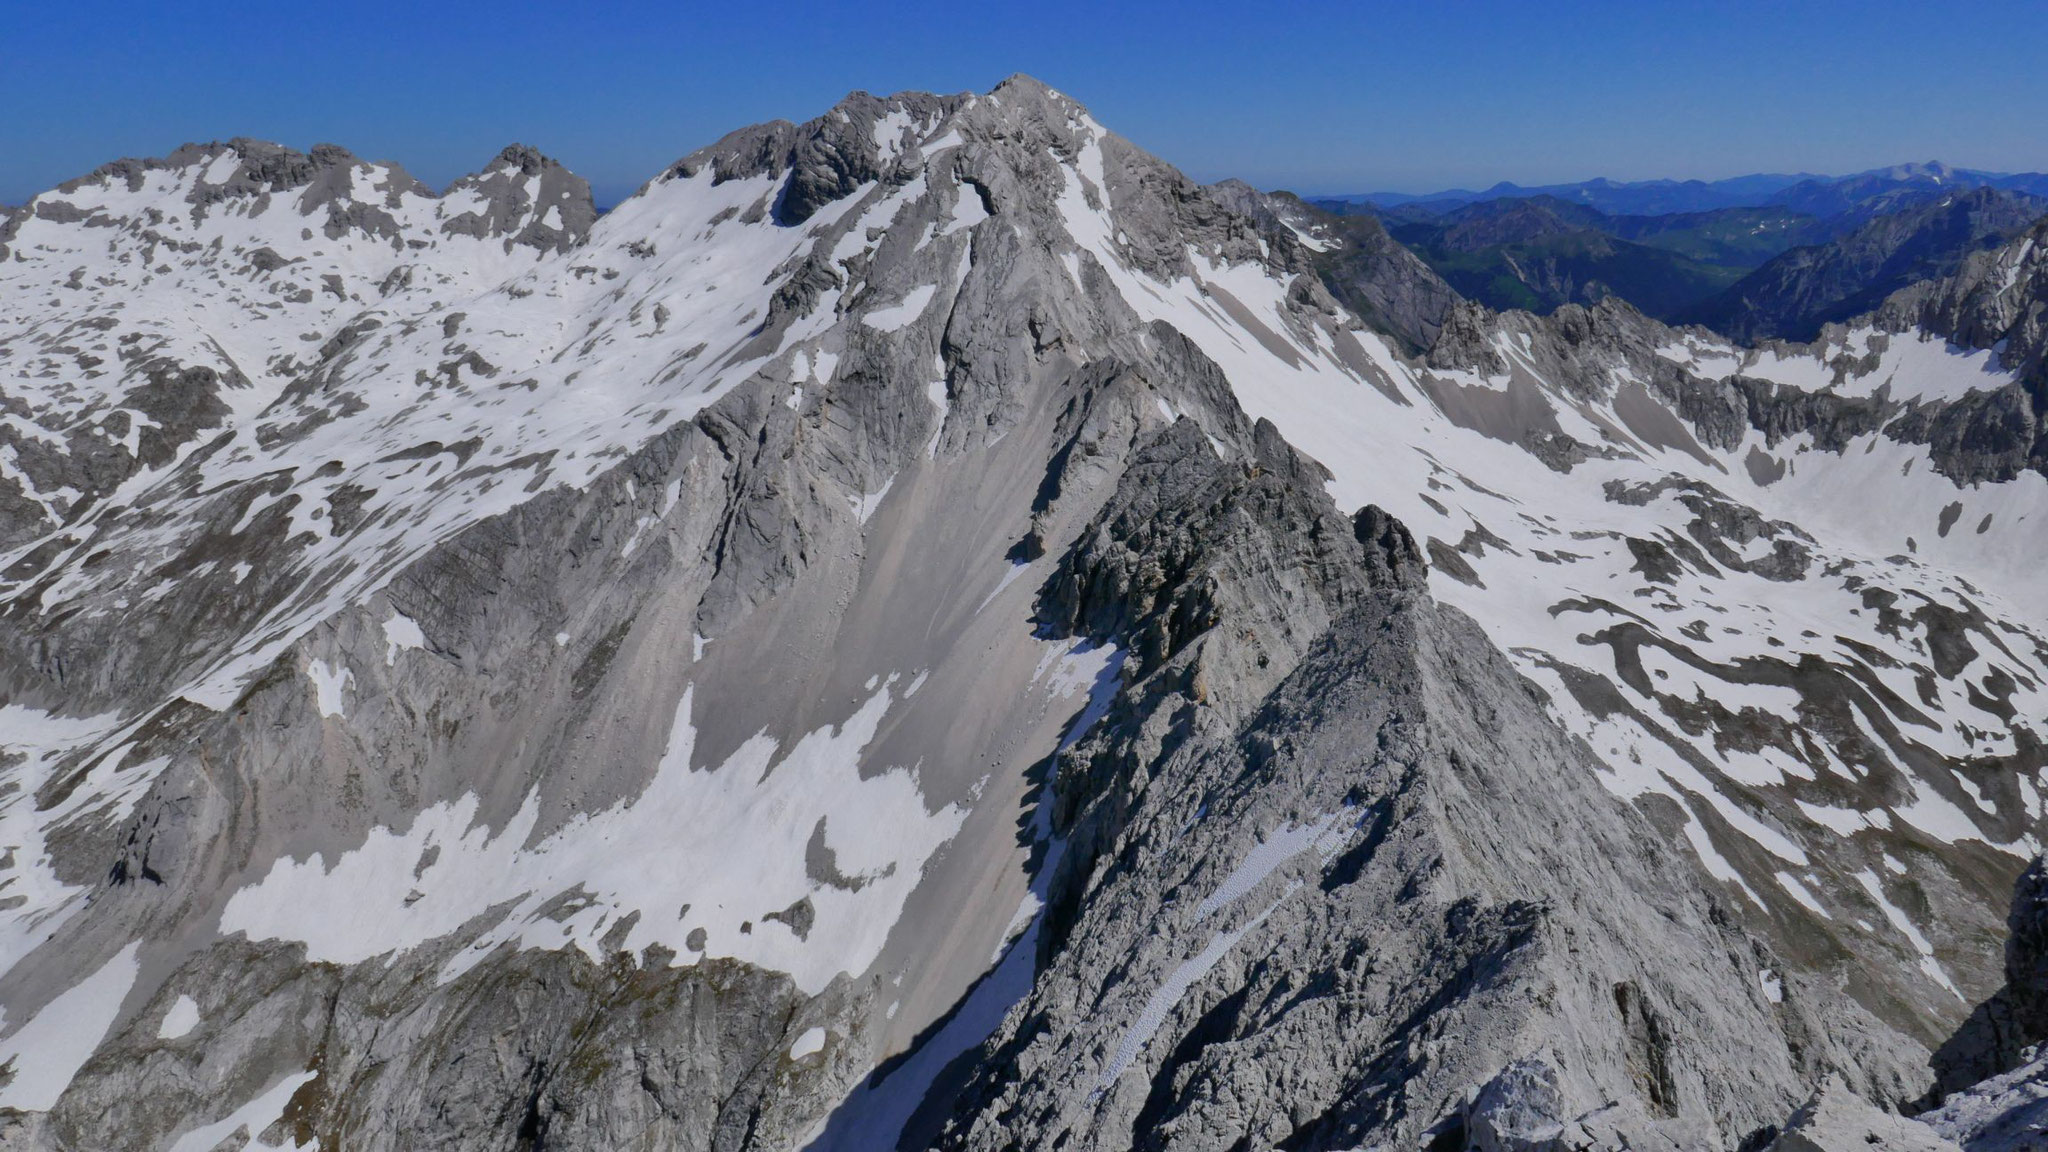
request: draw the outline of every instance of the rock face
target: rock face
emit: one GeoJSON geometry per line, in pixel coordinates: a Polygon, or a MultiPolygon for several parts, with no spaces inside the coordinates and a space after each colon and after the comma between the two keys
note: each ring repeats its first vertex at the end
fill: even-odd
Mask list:
{"type": "Polygon", "coordinates": [[[2048,1040],[2048,860],[2037,858],[2016,883],[2008,922],[2003,986],[1974,1010],[1959,1030],[1935,1052],[1936,1082],[1929,1101],[1936,1103],[1949,1094],[2012,1071],[2032,1061],[2034,1050],[2048,1040]]]}
{"type": "MultiPolygon", "coordinates": [[[[1895,428],[2028,387],[1976,343],[1871,321],[1810,348],[1740,349],[1606,303],[1544,318],[1487,312],[1369,245],[1341,249],[1289,203],[1199,187],[1033,80],[974,96],[853,96],[812,123],[751,127],[685,157],[600,219],[576,179],[521,147],[437,197],[391,166],[237,141],[109,167],[10,216],[0,294],[0,894],[0,1140],[22,1148],[750,1148],[1759,1146],[1828,1075],[1880,1108],[1924,1094],[1929,1050],[2004,978],[1990,959],[2012,878],[2035,853],[2047,664],[2031,480],[1958,489],[1939,450],[1895,428]],[[1353,297],[1330,289],[1330,254],[1367,260],[1353,297]]],[[[2038,303],[2004,296],[1942,315],[2031,317],[2038,303]]]]}
{"type": "Polygon", "coordinates": [[[2015,884],[2006,950],[2007,984],[1977,1010],[1935,1055],[1936,1086],[1927,1103],[1935,1105],[1917,1119],[1971,1152],[2022,1152],[2048,1142],[2048,1063],[2040,1055],[2040,1046],[2048,1037],[2048,861],[2038,857],[2015,884]]]}
{"type": "Polygon", "coordinates": [[[1418,354],[1434,346],[1450,309],[1460,300],[1458,294],[1406,246],[1391,237],[1376,216],[1367,215],[1336,215],[1312,206],[1287,193],[1263,194],[1241,181],[1224,181],[1209,188],[1219,201],[1266,226],[1269,231],[1287,230],[1311,250],[1325,287],[1339,303],[1380,332],[1393,336],[1405,351],[1418,354]]]}

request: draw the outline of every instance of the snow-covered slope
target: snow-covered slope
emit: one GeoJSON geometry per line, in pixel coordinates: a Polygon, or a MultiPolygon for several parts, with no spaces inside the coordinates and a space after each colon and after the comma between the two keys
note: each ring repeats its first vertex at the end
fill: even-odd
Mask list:
{"type": "MultiPolygon", "coordinates": [[[[53,1147],[160,1146],[225,1138],[334,1147],[578,1145],[879,1147],[937,1124],[917,1103],[1054,962],[1042,906],[1095,893],[1124,859],[1044,799],[1095,731],[1158,753],[1245,724],[1356,592],[1316,608],[1330,565],[1279,546],[1224,563],[1185,608],[1143,628],[1194,552],[1168,543],[1110,592],[1069,582],[1113,492],[1172,482],[1162,443],[1252,480],[1278,473],[1365,525],[1391,511],[1430,561],[1433,597],[1468,614],[1545,697],[1540,711],[1591,750],[1601,843],[1632,843],[1638,823],[1684,865],[1655,884],[1771,956],[1730,968],[1755,1000],[1797,987],[1812,1045],[1764,1008],[1713,1035],[1832,1053],[1873,1019],[1888,1045],[1934,1045],[1991,989],[2006,889],[2038,844],[2048,605],[2035,580],[2048,492],[2033,470],[1958,486],[1941,415],[2025,389],[1988,340],[1956,347],[1889,315],[1807,347],[1736,348],[1613,308],[1499,316],[1459,305],[1423,359],[1344,312],[1315,279],[1302,238],[1195,186],[1041,85],[1019,78],[984,96],[853,96],[815,122],[751,127],[683,159],[600,220],[581,181],[519,147],[437,197],[393,167],[239,141],[116,166],[37,198],[0,233],[0,991],[0,1102],[53,1147]],[[1227,656],[1153,692],[1202,630],[1227,656]],[[1051,606],[1080,600],[1100,627],[1052,627],[1051,606]]],[[[1143,1043],[1076,1056],[1075,1085],[1173,1073],[1143,1043]]],[[[1760,1116],[1790,1099],[1775,1080],[1730,1112],[1760,1116]]],[[[1692,1100],[1675,1125],[1722,1124],[1692,1100]]]]}
{"type": "Polygon", "coordinates": [[[466,297],[583,238],[593,217],[587,184],[525,148],[508,148],[489,168],[438,197],[394,165],[367,163],[331,146],[306,155],[239,139],[224,145],[190,145],[159,161],[120,161],[32,200],[0,235],[0,282],[12,302],[0,339],[6,357],[9,475],[18,482],[0,537],[12,543],[78,514],[140,466],[163,467],[202,430],[257,416],[320,359],[345,318],[382,306],[404,312],[466,297]]]}

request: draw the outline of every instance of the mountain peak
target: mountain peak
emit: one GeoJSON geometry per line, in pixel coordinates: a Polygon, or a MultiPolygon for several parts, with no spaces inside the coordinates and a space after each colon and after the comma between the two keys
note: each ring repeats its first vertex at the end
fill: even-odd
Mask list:
{"type": "Polygon", "coordinates": [[[567,170],[560,162],[532,147],[521,143],[512,143],[503,148],[494,158],[485,170],[492,170],[508,168],[516,169],[521,175],[530,176],[549,170],[567,170]]]}
{"type": "Polygon", "coordinates": [[[504,148],[484,170],[453,182],[442,198],[464,204],[468,209],[441,225],[444,232],[484,238],[502,238],[507,247],[520,245],[544,251],[562,251],[581,242],[598,216],[589,184],[555,160],[529,146],[515,143],[504,148]]]}
{"type": "Polygon", "coordinates": [[[990,90],[990,95],[1042,98],[1070,99],[1028,73],[1018,72],[1007,77],[990,90]]]}
{"type": "Polygon", "coordinates": [[[1858,174],[1862,177],[1903,182],[1918,182],[1944,184],[1956,180],[1963,172],[1939,160],[1930,160],[1925,162],[1908,162],[1871,170],[1858,174]]]}

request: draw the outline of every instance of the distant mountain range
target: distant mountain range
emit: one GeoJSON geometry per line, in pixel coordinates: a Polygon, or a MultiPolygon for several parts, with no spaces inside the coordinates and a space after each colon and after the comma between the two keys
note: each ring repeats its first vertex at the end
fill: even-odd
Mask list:
{"type": "Polygon", "coordinates": [[[1971,253],[1998,248],[2048,213],[2048,199],[1985,187],[1917,203],[1870,218],[1854,230],[1826,244],[1794,248],[1775,257],[1703,305],[1675,314],[1680,322],[1699,323],[1747,343],[1766,338],[1809,341],[1818,336],[1821,326],[1872,311],[1890,294],[1908,285],[1953,274],[1971,253]]]}
{"type": "Polygon", "coordinates": [[[1702,212],[1725,208],[1779,205],[1814,215],[1830,215],[1845,210],[1839,206],[1851,201],[1866,201],[1876,193],[1904,188],[1937,189],[1988,187],[2048,196],[2048,173],[2009,174],[1958,168],[1934,161],[1902,164],[1843,176],[1809,174],[1751,174],[1715,181],[1659,179],[1624,183],[1602,178],[1566,184],[1523,186],[1503,181],[1483,191],[1452,189],[1423,195],[1383,192],[1310,198],[1313,203],[1340,213],[1360,206],[1383,209],[1404,206],[1444,213],[1464,204],[1505,199],[1546,196],[1590,207],[1609,214],[1650,215],[1702,212]]]}
{"type": "MultiPolygon", "coordinates": [[[[1969,253],[2002,243],[2048,212],[2048,175],[1984,173],[1935,163],[1903,165],[1840,178],[1750,175],[1716,183],[1657,181],[1626,185],[1600,180],[1496,196],[1508,183],[1483,193],[1451,193],[1384,203],[1360,199],[1299,201],[1302,221],[1337,242],[1321,259],[1340,299],[1352,276],[1339,267],[1361,243],[1370,251],[1382,234],[1422,259],[1455,293],[1494,308],[1548,313],[1565,304],[1592,304],[1615,296],[1668,323],[1699,323],[1735,339],[1813,339],[1823,325],[1870,310],[1897,288],[1953,272],[1969,253]],[[1356,223],[1368,217],[1379,223],[1369,230],[1356,223]],[[1744,197],[1752,204],[1717,203],[1744,197]]],[[[1424,330],[1391,324],[1411,340],[1424,330]]]]}
{"type": "Polygon", "coordinates": [[[1433,218],[1412,219],[1396,208],[1385,221],[1390,235],[1413,250],[1463,295],[1496,307],[1547,312],[1566,302],[1593,303],[1609,295],[1619,295],[1652,316],[1666,317],[1728,287],[1764,261],[1796,245],[1823,242],[1833,237],[1828,222],[1780,208],[1732,208],[1657,216],[1613,216],[1548,196],[1474,203],[1433,218]]]}

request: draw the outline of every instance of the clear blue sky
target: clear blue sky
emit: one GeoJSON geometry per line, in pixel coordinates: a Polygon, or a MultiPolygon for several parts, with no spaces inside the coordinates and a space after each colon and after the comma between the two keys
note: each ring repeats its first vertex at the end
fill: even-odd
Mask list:
{"type": "Polygon", "coordinates": [[[2002,170],[2048,170],[2048,4],[2040,0],[1970,3],[1533,2],[1325,3],[1275,15],[1275,6],[1207,0],[1152,5],[1046,0],[1023,4],[579,3],[481,2],[191,3],[22,0],[0,22],[0,202],[14,202],[120,155],[160,155],[184,141],[254,135],[301,148],[333,141],[371,158],[394,159],[437,186],[480,165],[508,141],[533,143],[587,176],[612,200],[687,151],[747,122],[816,116],[848,90],[985,90],[1010,72],[1028,71],[1088,104],[1104,123],[1204,180],[1231,175],[1308,192],[1408,190],[1591,178],[1718,177],[1756,171],[1844,172],[1915,159],[2002,170]]]}

